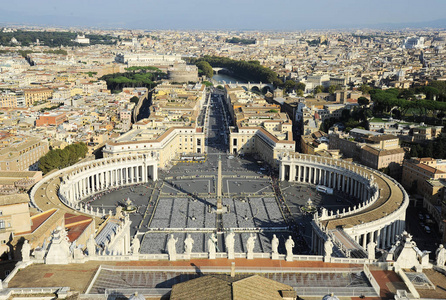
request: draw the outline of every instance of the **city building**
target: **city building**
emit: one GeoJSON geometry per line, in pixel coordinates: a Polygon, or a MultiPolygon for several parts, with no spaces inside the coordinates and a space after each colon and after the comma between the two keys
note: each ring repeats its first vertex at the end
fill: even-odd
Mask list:
{"type": "Polygon", "coordinates": [[[426,199],[436,204],[441,200],[442,194],[442,189],[445,187],[441,184],[434,184],[446,181],[446,160],[430,158],[412,158],[410,159],[405,159],[403,163],[401,184],[409,191],[415,191],[426,199]]]}
{"type": "Polygon", "coordinates": [[[145,52],[143,53],[118,53],[115,58],[116,62],[125,64],[129,67],[136,66],[151,66],[158,67],[166,71],[169,66],[172,66],[178,63],[185,63],[182,59],[181,55],[163,55],[145,52]]]}
{"type": "Polygon", "coordinates": [[[29,206],[28,207],[29,198],[27,194],[13,194],[9,195],[4,195],[0,196],[0,255],[10,251],[10,243],[17,234],[29,231],[31,230],[31,222],[29,206]]]}
{"type": "Polygon", "coordinates": [[[85,35],[80,35],[78,34],[74,40],[74,42],[81,44],[90,44],[90,39],[85,37],[85,35]]]}
{"type": "Polygon", "coordinates": [[[232,89],[229,85],[225,85],[225,97],[234,125],[230,127],[229,144],[229,150],[231,154],[254,154],[258,155],[272,166],[278,169],[278,157],[283,154],[295,151],[295,142],[293,141],[292,122],[286,113],[280,113],[280,105],[268,104],[264,99],[257,97],[251,93],[239,88],[232,89]]]}
{"type": "Polygon", "coordinates": [[[37,127],[44,126],[57,126],[61,124],[67,120],[67,117],[65,113],[46,113],[44,114],[39,116],[36,120],[36,125],[37,127]]]}
{"type": "Polygon", "coordinates": [[[35,88],[31,89],[24,89],[25,100],[26,106],[34,105],[36,102],[45,101],[51,98],[53,93],[54,92],[50,89],[46,88],[35,88]]]}
{"type": "Polygon", "coordinates": [[[348,135],[340,133],[329,134],[329,149],[339,149],[342,154],[346,157],[351,158],[369,167],[379,170],[389,168],[389,172],[394,178],[399,178],[401,171],[401,166],[404,159],[405,152],[404,149],[399,146],[399,141],[398,137],[390,135],[385,135],[378,133],[360,129],[352,129],[348,135]]]}
{"type": "Polygon", "coordinates": [[[202,127],[199,124],[198,117],[204,103],[206,95],[205,86],[200,84],[195,85],[191,88],[181,85],[174,85],[166,84],[157,86],[152,96],[152,104],[150,108],[151,112],[149,118],[141,120],[133,125],[133,129],[113,140],[107,142],[103,151],[104,157],[108,157],[142,153],[157,153],[161,167],[165,166],[174,159],[179,159],[182,154],[201,154],[205,152],[205,134],[202,127]]]}
{"type": "Polygon", "coordinates": [[[46,154],[49,150],[49,146],[47,141],[32,137],[9,135],[11,136],[6,136],[0,139],[0,170],[9,171],[28,171],[37,170],[40,157],[46,154]]]}

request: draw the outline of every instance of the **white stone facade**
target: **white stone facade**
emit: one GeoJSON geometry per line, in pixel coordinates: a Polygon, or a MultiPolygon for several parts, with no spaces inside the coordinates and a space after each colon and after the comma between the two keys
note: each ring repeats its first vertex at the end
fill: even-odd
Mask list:
{"type": "MultiPolygon", "coordinates": [[[[295,153],[281,158],[279,176],[281,181],[299,182],[325,186],[344,193],[357,200],[360,204],[341,211],[328,211],[323,208],[321,217],[316,214],[313,223],[312,249],[314,253],[323,254],[323,245],[329,236],[334,239],[334,243],[341,249],[346,242],[354,243],[365,251],[367,243],[373,242],[380,248],[389,248],[396,240],[396,236],[402,233],[405,228],[405,215],[409,202],[408,195],[400,184],[393,179],[377,171],[361,165],[322,157],[295,153]],[[348,236],[343,239],[338,234],[338,240],[333,233],[334,229],[327,228],[328,222],[336,222],[336,227],[341,228],[348,236]],[[398,206],[392,211],[385,211],[392,207],[391,200],[398,206]],[[357,223],[350,223],[353,218],[357,223]]],[[[342,252],[347,252],[345,247],[342,252]]]]}

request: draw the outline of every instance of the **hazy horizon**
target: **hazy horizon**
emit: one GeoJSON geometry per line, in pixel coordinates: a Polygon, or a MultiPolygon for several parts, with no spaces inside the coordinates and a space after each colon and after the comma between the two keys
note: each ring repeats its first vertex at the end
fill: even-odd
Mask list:
{"type": "Polygon", "coordinates": [[[96,0],[92,1],[80,0],[71,2],[51,0],[23,0],[19,2],[5,2],[0,9],[0,22],[4,24],[14,24],[69,27],[70,26],[158,30],[156,29],[193,30],[285,30],[332,29],[393,27],[397,28],[412,27],[416,28],[427,27],[445,28],[446,20],[443,13],[446,9],[446,0],[425,0],[421,6],[419,1],[411,0],[376,1],[350,0],[335,1],[331,0],[312,1],[301,3],[291,0],[268,1],[262,0],[194,0],[188,1],[168,0],[162,1],[132,0],[124,2],[115,0],[96,0]]]}

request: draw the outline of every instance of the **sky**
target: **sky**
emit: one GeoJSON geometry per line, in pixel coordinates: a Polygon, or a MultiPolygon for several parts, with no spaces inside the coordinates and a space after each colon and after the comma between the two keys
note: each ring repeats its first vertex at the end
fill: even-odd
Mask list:
{"type": "Polygon", "coordinates": [[[154,30],[161,29],[191,30],[195,29],[224,30],[293,30],[357,28],[373,28],[389,26],[412,27],[423,27],[427,26],[444,27],[445,22],[446,0],[440,0],[293,0],[151,0],[0,0],[0,23],[90,27],[128,28],[154,30]]]}

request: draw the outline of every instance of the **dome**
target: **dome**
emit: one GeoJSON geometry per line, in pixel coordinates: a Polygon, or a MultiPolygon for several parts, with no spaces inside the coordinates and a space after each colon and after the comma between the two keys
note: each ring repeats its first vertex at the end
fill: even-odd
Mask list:
{"type": "Polygon", "coordinates": [[[337,298],[332,292],[330,295],[327,295],[322,298],[322,300],[339,300],[338,296],[337,298]]]}

